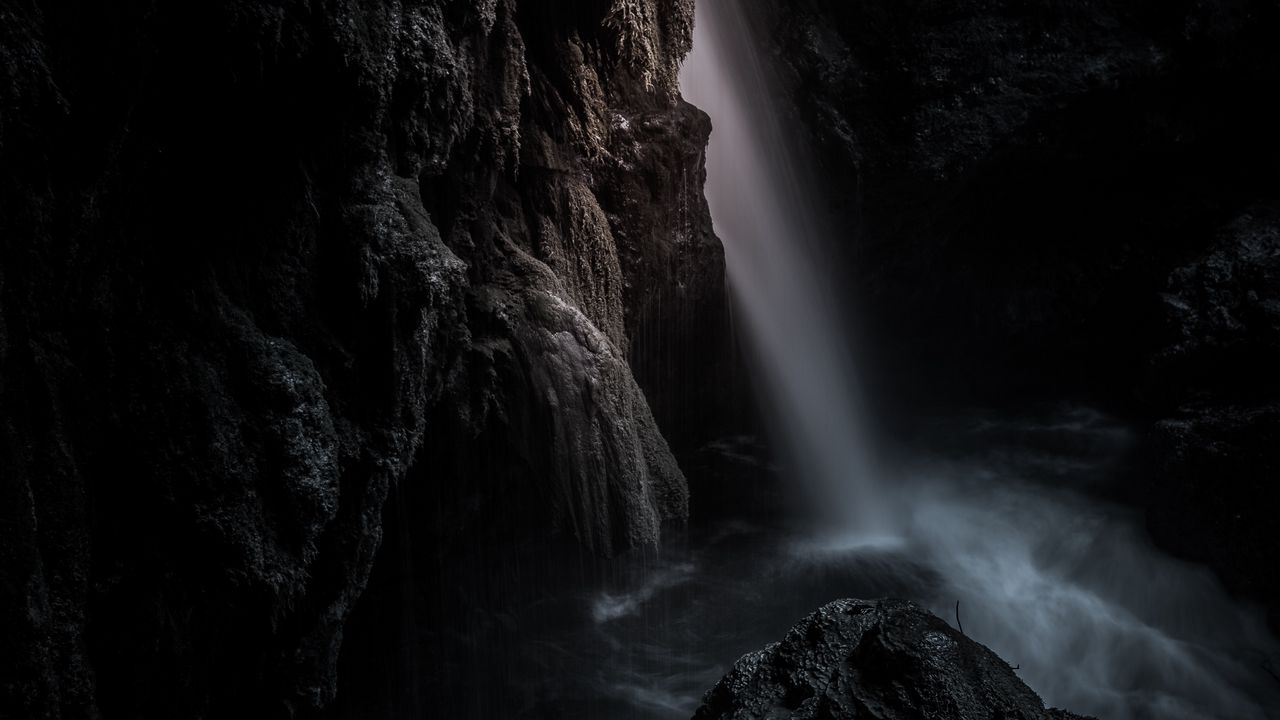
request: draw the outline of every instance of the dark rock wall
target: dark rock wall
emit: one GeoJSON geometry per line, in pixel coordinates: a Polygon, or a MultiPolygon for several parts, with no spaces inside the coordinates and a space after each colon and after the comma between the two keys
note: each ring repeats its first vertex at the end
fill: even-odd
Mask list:
{"type": "Polygon", "coordinates": [[[753,4],[761,37],[795,108],[793,118],[831,183],[825,200],[843,220],[854,307],[864,334],[860,355],[886,409],[961,403],[1089,402],[1152,424],[1150,482],[1133,490],[1151,509],[1152,528],[1164,543],[1213,562],[1229,582],[1280,609],[1280,590],[1270,569],[1280,562],[1271,518],[1280,510],[1275,436],[1276,360],[1275,200],[1280,197],[1280,121],[1268,90],[1280,80],[1280,56],[1271,40],[1280,29],[1280,6],[1263,0],[1034,2],[846,2],[803,0],[753,4]]]}
{"type": "Polygon", "coordinates": [[[1275,195],[1280,148],[1265,91],[1280,68],[1268,38],[1280,23],[1274,2],[1244,2],[970,2],[844,3],[807,0],[761,4],[760,19],[796,104],[797,127],[807,130],[832,185],[829,200],[850,216],[860,299],[875,333],[894,336],[895,360],[882,366],[908,368],[914,380],[933,374],[920,394],[945,393],[965,400],[1002,391],[1007,397],[1059,393],[1065,386],[1084,391],[1124,392],[1144,373],[1161,314],[1158,297],[1170,272],[1207,246],[1215,230],[1251,204],[1275,195]]]}
{"type": "Polygon", "coordinates": [[[1166,413],[1152,428],[1150,456],[1154,467],[1148,489],[1150,525],[1158,540],[1184,555],[1213,565],[1235,590],[1268,603],[1273,627],[1280,628],[1280,581],[1272,570],[1280,561],[1275,519],[1280,511],[1280,311],[1280,207],[1272,202],[1248,207],[1217,231],[1206,249],[1170,273],[1162,298],[1162,344],[1153,357],[1145,388],[1153,404],[1166,413]]]}
{"type": "Polygon", "coordinates": [[[674,442],[689,445],[717,413],[715,393],[682,393],[663,384],[710,388],[729,365],[722,258],[699,193],[707,119],[676,96],[674,72],[689,44],[692,9],[688,0],[260,3],[229,0],[215,3],[11,3],[0,7],[0,592],[0,714],[18,717],[261,717],[305,713],[332,701],[345,620],[361,594],[380,545],[384,500],[401,483],[415,483],[426,506],[403,510],[443,545],[417,550],[442,554],[450,538],[557,532],[603,554],[656,541],[662,522],[686,515],[686,484],[648,402],[674,442]]]}

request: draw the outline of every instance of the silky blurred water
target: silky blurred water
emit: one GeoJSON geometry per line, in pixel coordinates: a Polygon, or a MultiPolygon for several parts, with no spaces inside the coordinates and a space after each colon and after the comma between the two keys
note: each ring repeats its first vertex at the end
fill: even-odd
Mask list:
{"type": "Polygon", "coordinates": [[[417,660],[389,658],[388,670],[403,674],[417,695],[381,717],[525,718],[671,720],[691,717],[702,697],[742,655],[777,641],[804,616],[833,599],[899,597],[917,601],[954,625],[957,600],[964,632],[1000,653],[1049,704],[1111,720],[1280,718],[1280,685],[1263,668],[1278,657],[1258,610],[1233,602],[1205,568],[1173,560],[1151,545],[1134,510],[1105,498],[1111,486],[1125,478],[1134,433],[1096,412],[1062,408],[1035,418],[977,414],[958,415],[906,441],[881,464],[898,470],[884,478],[906,507],[901,535],[891,542],[815,524],[806,504],[788,501],[793,477],[761,457],[759,443],[720,442],[686,465],[698,507],[689,528],[667,527],[662,547],[602,560],[572,547],[518,543],[505,553],[482,549],[413,591],[452,598],[440,622],[390,624],[408,639],[420,631],[429,654],[417,660]]]}
{"type": "Polygon", "coordinates": [[[1134,511],[1096,496],[1097,480],[1114,474],[1129,443],[1128,432],[1092,414],[1095,425],[1076,429],[1011,419],[1006,426],[1066,441],[1074,437],[1090,441],[1071,451],[1036,449],[995,440],[973,420],[958,425],[973,443],[960,455],[923,456],[915,447],[894,485],[908,509],[905,530],[897,542],[865,542],[859,534],[813,533],[802,517],[779,515],[776,522],[747,523],[727,520],[714,531],[670,546],[617,587],[584,596],[586,622],[576,646],[604,651],[583,663],[593,668],[580,695],[615,718],[683,718],[691,716],[703,694],[741,654],[780,639],[789,626],[822,604],[839,597],[906,597],[920,602],[954,625],[957,601],[964,631],[1020,668],[1017,673],[1051,705],[1111,720],[1280,717],[1280,687],[1263,668],[1278,652],[1257,609],[1234,603],[1207,569],[1167,557],[1149,542],[1134,511]]]}

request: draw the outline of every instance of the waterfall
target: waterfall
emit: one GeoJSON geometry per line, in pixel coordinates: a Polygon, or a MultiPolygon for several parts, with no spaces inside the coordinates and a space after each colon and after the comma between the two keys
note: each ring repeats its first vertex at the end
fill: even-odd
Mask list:
{"type": "Polygon", "coordinates": [[[684,97],[710,114],[714,126],[707,154],[707,197],[716,231],[724,245],[730,285],[736,307],[742,308],[752,361],[763,381],[762,395],[786,464],[805,480],[810,497],[827,512],[826,519],[866,541],[885,539],[897,525],[894,512],[877,483],[877,468],[861,422],[849,348],[835,298],[817,253],[827,240],[815,198],[817,186],[794,150],[777,110],[767,99],[774,97],[752,41],[748,20],[738,2],[698,2],[693,51],[682,68],[681,86],[684,97]]]}
{"type": "MultiPolygon", "coordinates": [[[[990,456],[979,463],[943,461],[927,467],[899,468],[904,479],[887,484],[863,426],[846,328],[818,249],[828,244],[815,181],[786,132],[744,10],[748,0],[701,0],[697,7],[694,47],[680,75],[683,95],[711,115],[713,130],[707,156],[707,197],[716,230],[724,245],[735,306],[740,308],[776,440],[787,463],[784,478],[798,478],[818,507],[821,529],[795,546],[792,563],[774,574],[791,582],[880,553],[887,575],[918,565],[928,569],[909,592],[945,618],[959,600],[966,609],[965,629],[1005,657],[1021,664],[1020,676],[1053,704],[1118,720],[1274,717],[1261,709],[1277,694],[1259,665],[1276,650],[1259,612],[1232,600],[1206,569],[1170,559],[1149,543],[1134,512],[1100,501],[1063,480],[1072,472],[1099,473],[1095,458],[1038,457],[1034,448],[1016,448],[1017,462],[990,456]]],[[[1100,433],[1092,419],[1077,428],[1027,426],[1011,421],[1020,432],[1100,433]]]]}

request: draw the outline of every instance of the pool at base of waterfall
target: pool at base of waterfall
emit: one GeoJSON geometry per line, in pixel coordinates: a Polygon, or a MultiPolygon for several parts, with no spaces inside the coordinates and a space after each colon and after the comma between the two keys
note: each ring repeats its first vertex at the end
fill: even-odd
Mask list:
{"type": "MultiPolygon", "coordinates": [[[[1170,558],[1150,544],[1137,512],[1105,498],[1123,472],[1132,433],[1097,413],[1076,409],[1046,419],[1001,420],[985,414],[946,421],[929,451],[913,446],[900,454],[899,471],[885,480],[906,510],[899,537],[868,539],[811,523],[805,502],[781,502],[789,494],[786,469],[774,471],[741,444],[728,441],[706,451],[719,456],[721,481],[702,487],[697,469],[691,472],[695,507],[734,492],[753,495],[735,511],[697,519],[683,532],[671,531],[661,550],[615,559],[604,574],[585,574],[580,585],[562,587],[503,620],[521,659],[496,659],[496,648],[477,641],[461,664],[475,663],[471,672],[507,684],[482,702],[501,702],[504,717],[688,719],[709,690],[741,655],[781,639],[793,624],[835,598],[902,598],[915,600],[1002,656],[1049,705],[1110,720],[1278,717],[1280,686],[1264,669],[1277,653],[1259,612],[1230,600],[1207,569],[1170,558]],[[753,480],[733,485],[734,474],[753,480]]],[[[496,706],[478,707],[472,717],[492,716],[496,706]]]]}

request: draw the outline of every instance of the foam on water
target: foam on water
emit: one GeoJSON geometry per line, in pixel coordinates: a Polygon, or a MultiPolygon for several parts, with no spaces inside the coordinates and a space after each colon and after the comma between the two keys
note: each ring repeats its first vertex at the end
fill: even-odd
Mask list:
{"type": "Polygon", "coordinates": [[[692,563],[679,563],[660,568],[646,576],[642,584],[637,588],[619,593],[602,592],[592,603],[592,617],[598,623],[608,622],[637,612],[641,606],[661,591],[683,583],[689,580],[696,570],[692,563]]]}

